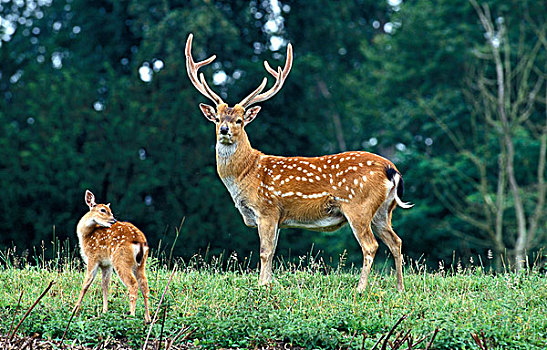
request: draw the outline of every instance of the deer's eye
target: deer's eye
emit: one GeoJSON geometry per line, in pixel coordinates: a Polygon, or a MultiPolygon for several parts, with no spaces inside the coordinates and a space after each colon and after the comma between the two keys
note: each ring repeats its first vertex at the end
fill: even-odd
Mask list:
{"type": "Polygon", "coordinates": [[[215,117],[215,122],[219,123],[220,121],[221,120],[217,117],[215,117]]]}
{"type": "Polygon", "coordinates": [[[102,213],[106,213],[106,210],[103,208],[101,208],[100,211],[102,213]]]}
{"type": "Polygon", "coordinates": [[[240,119],[239,119],[235,122],[238,124],[242,124],[242,120],[240,119]]]}

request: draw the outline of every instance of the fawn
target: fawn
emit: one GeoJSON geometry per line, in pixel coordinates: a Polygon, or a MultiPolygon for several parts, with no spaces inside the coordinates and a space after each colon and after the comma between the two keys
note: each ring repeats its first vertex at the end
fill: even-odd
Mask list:
{"type": "Polygon", "coordinates": [[[115,219],[110,208],[110,204],[95,204],[95,196],[87,189],[85,195],[85,202],[89,208],[89,212],[82,217],[77,226],[77,233],[82,258],[87,266],[87,271],[83,286],[73,312],[77,311],[80,307],[85,294],[95,278],[100,267],[102,272],[103,313],[108,311],[108,290],[113,268],[129,291],[130,297],[130,315],[135,316],[137,295],[139,287],[144,299],[145,311],[145,322],[151,322],[148,303],[149,289],[145,271],[145,263],[148,256],[148,247],[146,238],[142,231],[129,222],[120,222],[115,219]]]}
{"type": "Polygon", "coordinates": [[[207,84],[203,73],[198,74],[198,69],[212,62],[216,55],[199,62],[194,61],[191,52],[193,35],[189,34],[185,50],[187,72],[192,83],[199,92],[214,102],[216,107],[200,104],[200,108],[206,118],[215,124],[217,138],[216,147],[217,172],[230,193],[247,226],[259,228],[261,267],[259,285],[266,285],[272,281],[272,262],[281,228],[304,228],[317,231],[335,231],[348,222],[362,249],[363,265],[357,289],[362,292],[367,284],[367,280],[378,245],[374,233],[387,245],[394,257],[397,277],[397,290],[404,291],[402,271],[402,241],[392,228],[391,219],[395,207],[409,208],[413,206],[400,200],[403,194],[403,177],[392,162],[375,154],[359,151],[313,157],[284,157],[268,155],[252,148],[244,127],[255,119],[261,107],[251,105],[268,100],[280,91],[291,69],[293,60],[292,45],[288,44],[285,67],[274,69],[265,61],[265,68],[276,80],[269,90],[262,92],[267,84],[267,78],[252,92],[239,103],[230,108],[207,84]]]}

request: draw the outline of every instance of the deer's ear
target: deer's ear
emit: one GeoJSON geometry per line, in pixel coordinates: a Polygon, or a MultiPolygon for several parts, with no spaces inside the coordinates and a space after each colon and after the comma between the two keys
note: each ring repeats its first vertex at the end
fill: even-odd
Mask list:
{"type": "Polygon", "coordinates": [[[246,124],[249,123],[255,119],[261,108],[260,106],[255,106],[250,108],[245,112],[244,119],[246,124]]]}
{"type": "Polygon", "coordinates": [[[85,196],[85,201],[88,206],[90,210],[95,206],[96,206],[95,200],[95,196],[94,195],[91,191],[87,190],[86,189],[85,196]]]}
{"type": "Polygon", "coordinates": [[[199,106],[201,110],[204,115],[208,120],[213,122],[217,122],[217,119],[216,112],[215,108],[211,106],[206,104],[200,103],[199,106]]]}

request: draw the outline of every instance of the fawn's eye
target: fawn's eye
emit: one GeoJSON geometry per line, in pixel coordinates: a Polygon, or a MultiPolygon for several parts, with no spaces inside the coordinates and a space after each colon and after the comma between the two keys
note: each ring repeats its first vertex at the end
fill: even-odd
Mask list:
{"type": "Polygon", "coordinates": [[[215,117],[215,122],[218,122],[216,123],[220,122],[220,119],[218,117],[215,117]]]}
{"type": "Polygon", "coordinates": [[[102,213],[106,213],[106,210],[103,208],[101,208],[100,211],[102,213]]]}
{"type": "Polygon", "coordinates": [[[238,124],[242,124],[242,120],[240,119],[239,119],[235,122],[238,124]]]}

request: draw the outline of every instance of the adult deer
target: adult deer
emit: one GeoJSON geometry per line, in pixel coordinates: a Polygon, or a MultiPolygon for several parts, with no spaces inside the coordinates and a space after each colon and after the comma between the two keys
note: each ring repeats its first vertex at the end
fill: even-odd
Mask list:
{"type": "Polygon", "coordinates": [[[261,107],[251,105],[268,100],[281,89],[291,69],[293,57],[291,44],[287,45],[286,67],[275,70],[265,61],[265,68],[275,79],[274,85],[267,91],[262,93],[268,81],[265,77],[258,88],[233,107],[229,107],[208,85],[202,72],[198,77],[198,69],[212,62],[216,55],[197,63],[192,59],[191,48],[193,35],[189,34],[185,49],[187,73],[197,90],[214,102],[215,107],[204,104],[198,105],[206,118],[216,124],[216,150],[217,172],[230,193],[247,226],[259,228],[261,266],[259,284],[264,285],[272,281],[272,263],[280,228],[304,228],[317,231],[335,231],[348,222],[361,247],[364,261],[357,291],[364,291],[378,244],[372,232],[371,225],[378,237],[387,245],[395,259],[398,291],[403,291],[401,241],[391,226],[392,212],[397,205],[407,209],[413,206],[400,200],[403,193],[403,179],[392,162],[377,155],[366,152],[349,152],[318,157],[283,157],[266,155],[252,147],[244,128],[249,123],[255,119],[261,107]]]}
{"type": "Polygon", "coordinates": [[[108,289],[113,267],[129,291],[130,297],[130,315],[135,315],[138,291],[139,287],[144,298],[145,314],[145,322],[151,322],[148,305],[149,289],[145,271],[145,265],[149,250],[145,236],[139,229],[129,222],[120,222],[115,219],[110,208],[110,204],[96,204],[94,194],[87,189],[85,196],[85,201],[90,210],[78,221],[77,232],[82,257],[87,266],[87,271],[81,292],[73,311],[73,315],[77,312],[87,291],[100,268],[102,272],[103,313],[108,311],[108,289]]]}

